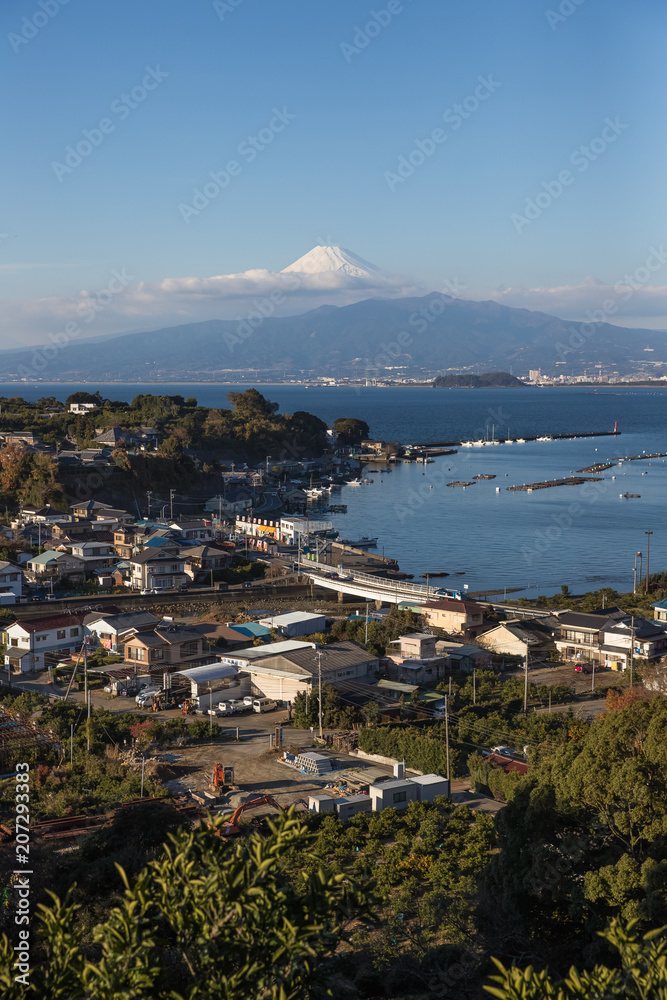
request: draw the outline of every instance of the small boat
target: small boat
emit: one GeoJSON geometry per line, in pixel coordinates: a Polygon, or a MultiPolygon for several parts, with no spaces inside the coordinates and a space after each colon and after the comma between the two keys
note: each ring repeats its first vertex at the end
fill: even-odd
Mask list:
{"type": "Polygon", "coordinates": [[[486,442],[482,439],[480,439],[471,442],[471,446],[476,447],[480,447],[484,446],[486,442]]]}
{"type": "Polygon", "coordinates": [[[363,536],[358,540],[342,539],[341,543],[347,546],[364,549],[377,546],[378,536],[373,537],[363,536]]]}
{"type": "Polygon", "coordinates": [[[347,485],[352,486],[358,486],[362,485],[362,483],[361,479],[348,480],[347,485]]]}
{"type": "Polygon", "coordinates": [[[462,441],[461,443],[461,447],[467,447],[465,448],[473,447],[476,443],[471,440],[467,441],[462,441]]]}
{"type": "Polygon", "coordinates": [[[517,438],[516,440],[515,438],[515,443],[526,443],[524,438],[517,438]]]}
{"type": "Polygon", "coordinates": [[[540,436],[535,439],[539,442],[544,442],[551,441],[554,439],[550,436],[540,436]]]}
{"type": "Polygon", "coordinates": [[[624,494],[619,495],[619,497],[626,498],[639,498],[642,496],[639,494],[626,493],[624,494]]]}

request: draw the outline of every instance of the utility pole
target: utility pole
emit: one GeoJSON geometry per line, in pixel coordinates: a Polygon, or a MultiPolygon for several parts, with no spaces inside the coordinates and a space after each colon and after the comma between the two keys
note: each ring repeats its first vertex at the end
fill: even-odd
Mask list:
{"type": "Polygon", "coordinates": [[[175,489],[170,489],[170,519],[173,523],[173,498],[175,493],[175,489]]]}
{"type": "Polygon", "coordinates": [[[526,653],[525,658],[525,672],[524,695],[524,715],[527,714],[528,687],[528,653],[526,653]]]}
{"type": "Polygon", "coordinates": [[[633,684],[633,665],[635,633],[634,628],[634,616],[632,616],[631,621],[631,637],[630,656],[630,660],[629,664],[630,668],[630,687],[632,690],[633,684]]]}
{"type": "Polygon", "coordinates": [[[73,766],[73,750],[74,728],[74,723],[71,723],[70,747],[70,762],[73,766]]]}
{"type": "Polygon", "coordinates": [[[367,645],[368,641],[368,599],[366,601],[366,605],[365,628],[365,645],[367,645]]]}
{"type": "Polygon", "coordinates": [[[448,710],[448,696],[445,696],[445,727],[446,749],[446,777],[449,783],[450,777],[450,767],[449,744],[448,710]]]}
{"type": "Polygon", "coordinates": [[[476,705],[476,670],[473,666],[473,705],[476,705]]]}
{"type": "Polygon", "coordinates": [[[145,760],[145,754],[142,754],[142,761],[141,784],[141,798],[143,798],[144,790],[144,782],[145,760]]]}
{"type": "Polygon", "coordinates": [[[147,515],[147,519],[150,519],[151,507],[151,503],[152,491],[148,490],[150,491],[146,491],[147,501],[148,512],[147,515]]]}
{"type": "Polygon", "coordinates": [[[646,571],[645,594],[648,594],[649,588],[649,566],[650,544],[650,537],[653,533],[653,531],[644,531],[647,536],[647,552],[646,571]]]}
{"type": "Polygon", "coordinates": [[[323,725],[322,721],[323,717],[322,702],[322,668],[321,666],[322,656],[325,655],[321,649],[317,649],[316,652],[318,663],[318,704],[319,726],[319,735],[321,740],[323,740],[323,725]]]}
{"type": "Polygon", "coordinates": [[[84,637],[84,644],[83,648],[84,652],[84,700],[87,705],[87,750],[90,751],[90,717],[91,713],[90,704],[90,697],[87,680],[87,650],[85,642],[85,635],[84,637]]]}

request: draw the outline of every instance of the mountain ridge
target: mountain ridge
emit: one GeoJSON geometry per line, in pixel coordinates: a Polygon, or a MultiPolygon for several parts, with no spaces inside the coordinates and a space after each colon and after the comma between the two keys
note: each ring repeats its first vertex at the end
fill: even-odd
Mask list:
{"type": "Polygon", "coordinates": [[[110,337],[98,343],[72,341],[54,354],[54,346],[0,352],[0,379],[148,381],[201,379],[226,381],[238,371],[253,375],[330,376],[360,379],[402,375],[433,376],[450,371],[495,371],[542,369],[543,373],[576,373],[600,365],[626,373],[647,360],[647,347],[651,361],[667,365],[667,335],[661,331],[622,328],[603,323],[586,325],[590,336],[581,334],[582,325],[539,312],[502,305],[492,300],[477,302],[433,292],[422,297],[369,298],[344,306],[323,305],[297,316],[262,316],[258,313],[239,320],[211,320],[110,337]]]}

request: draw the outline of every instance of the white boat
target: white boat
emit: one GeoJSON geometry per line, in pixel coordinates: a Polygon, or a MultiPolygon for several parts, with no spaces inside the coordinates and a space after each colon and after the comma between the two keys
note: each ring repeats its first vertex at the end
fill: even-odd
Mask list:
{"type": "Polygon", "coordinates": [[[461,443],[461,447],[467,447],[465,448],[473,447],[474,443],[474,442],[470,440],[468,441],[462,441],[461,443]]]}
{"type": "Polygon", "coordinates": [[[525,439],[521,438],[517,438],[515,441],[515,443],[525,443],[525,439]]]}
{"type": "Polygon", "coordinates": [[[306,488],[304,491],[307,497],[312,498],[316,498],[321,496],[324,491],[320,489],[316,488],[306,488]]]}
{"type": "Polygon", "coordinates": [[[352,486],[358,486],[362,485],[361,479],[356,479],[352,480],[348,480],[347,485],[352,486]]]}
{"type": "Polygon", "coordinates": [[[480,447],[484,446],[485,442],[483,439],[478,439],[480,440],[475,440],[470,443],[474,447],[480,447]]]}
{"type": "Polygon", "coordinates": [[[535,439],[539,442],[544,442],[551,441],[554,439],[550,436],[540,436],[535,439]]]}
{"type": "Polygon", "coordinates": [[[345,539],[342,540],[342,544],[352,547],[359,548],[366,548],[375,547],[377,544],[378,536],[372,537],[364,536],[360,539],[355,540],[345,539]]]}

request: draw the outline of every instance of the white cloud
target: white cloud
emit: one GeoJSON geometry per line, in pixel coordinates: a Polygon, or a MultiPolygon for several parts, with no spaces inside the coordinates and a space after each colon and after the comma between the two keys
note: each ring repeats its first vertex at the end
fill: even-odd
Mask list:
{"type": "Polygon", "coordinates": [[[83,290],[77,294],[30,300],[4,301],[0,318],[0,347],[21,347],[44,342],[49,333],[57,333],[68,322],[81,323],[102,295],[104,302],[82,329],[86,337],[144,330],[214,319],[239,319],[255,308],[257,302],[272,295],[280,301],[274,304],[272,315],[294,315],[325,304],[344,306],[373,296],[388,297],[425,294],[426,290],[403,276],[377,272],[367,279],[331,271],[304,275],[255,269],[244,272],[203,278],[193,277],[167,278],[155,283],[144,283],[133,278],[124,289],[108,298],[106,289],[83,290]]]}
{"type": "Polygon", "coordinates": [[[590,277],[576,285],[526,288],[522,286],[504,287],[486,292],[468,293],[467,297],[477,300],[490,299],[507,306],[544,312],[563,319],[576,320],[585,319],[587,312],[603,310],[608,314],[607,321],[627,327],[646,326],[661,328],[667,325],[667,285],[652,285],[642,282],[635,276],[638,271],[640,280],[644,275],[644,270],[638,269],[612,284],[590,277]],[[604,305],[609,302],[613,303],[614,312],[608,311],[604,305]]]}

